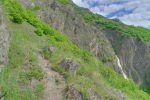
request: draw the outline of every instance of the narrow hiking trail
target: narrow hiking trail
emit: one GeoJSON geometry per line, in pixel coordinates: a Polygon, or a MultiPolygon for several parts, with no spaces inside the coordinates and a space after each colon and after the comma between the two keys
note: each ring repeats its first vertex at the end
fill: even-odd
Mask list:
{"type": "Polygon", "coordinates": [[[56,72],[51,69],[51,65],[49,61],[45,59],[44,58],[42,55],[39,55],[38,57],[39,67],[40,65],[45,75],[43,80],[45,84],[45,88],[43,98],[42,96],[42,100],[62,100],[63,98],[63,93],[62,93],[65,88],[65,81],[62,75],[61,75],[57,72],[56,72]]]}

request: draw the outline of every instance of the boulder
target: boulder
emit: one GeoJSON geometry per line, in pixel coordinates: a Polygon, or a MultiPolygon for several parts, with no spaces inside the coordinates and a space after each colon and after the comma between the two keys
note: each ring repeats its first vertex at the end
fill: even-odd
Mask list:
{"type": "Polygon", "coordinates": [[[50,45],[49,50],[51,53],[55,53],[57,50],[57,48],[53,46],[51,46],[50,45]]]}
{"type": "Polygon", "coordinates": [[[90,100],[102,100],[102,98],[91,88],[89,88],[88,91],[90,98],[90,100]]]}
{"type": "Polygon", "coordinates": [[[70,87],[67,89],[66,88],[65,94],[65,98],[68,100],[83,100],[83,96],[81,92],[80,92],[75,88],[72,86],[70,87]]]}
{"type": "Polygon", "coordinates": [[[80,65],[79,63],[69,58],[66,58],[61,61],[61,66],[67,71],[69,71],[73,73],[77,73],[75,72],[79,69],[80,65]]]}

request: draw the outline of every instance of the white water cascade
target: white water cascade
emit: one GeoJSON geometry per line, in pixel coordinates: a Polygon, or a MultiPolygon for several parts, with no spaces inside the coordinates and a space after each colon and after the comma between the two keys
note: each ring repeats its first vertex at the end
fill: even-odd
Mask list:
{"type": "Polygon", "coordinates": [[[118,66],[121,71],[122,74],[125,79],[128,80],[128,78],[124,71],[123,70],[122,65],[121,67],[120,59],[116,56],[118,66]]]}

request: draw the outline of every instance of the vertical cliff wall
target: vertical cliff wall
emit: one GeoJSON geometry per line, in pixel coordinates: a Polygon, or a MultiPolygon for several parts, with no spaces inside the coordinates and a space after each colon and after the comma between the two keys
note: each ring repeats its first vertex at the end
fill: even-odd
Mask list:
{"type": "Polygon", "coordinates": [[[145,86],[150,86],[149,81],[150,83],[150,70],[149,72],[150,66],[150,43],[148,42],[143,42],[137,39],[130,37],[125,37],[121,35],[122,33],[116,31],[108,30],[106,31],[107,35],[107,37],[110,41],[116,53],[120,59],[123,67],[128,76],[133,79],[139,84],[141,84],[145,86]]]}

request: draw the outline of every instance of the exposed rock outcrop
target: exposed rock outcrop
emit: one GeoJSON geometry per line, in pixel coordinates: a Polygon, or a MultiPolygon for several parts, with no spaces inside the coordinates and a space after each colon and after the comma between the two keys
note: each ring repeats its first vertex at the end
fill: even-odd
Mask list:
{"type": "Polygon", "coordinates": [[[4,19],[2,7],[0,7],[0,71],[4,64],[6,64],[8,61],[8,56],[9,42],[9,33],[6,27],[5,19],[4,19]]]}
{"type": "Polygon", "coordinates": [[[67,100],[83,100],[82,92],[81,94],[78,90],[71,86],[72,87],[70,87],[64,91],[66,93],[64,95],[67,100]]]}
{"type": "Polygon", "coordinates": [[[88,91],[90,98],[90,100],[102,100],[102,98],[91,88],[89,88],[88,91]]]}
{"type": "Polygon", "coordinates": [[[77,62],[69,58],[66,58],[62,60],[61,63],[60,63],[63,68],[67,71],[69,71],[75,74],[76,72],[76,70],[77,72],[80,66],[81,65],[77,62]]]}

